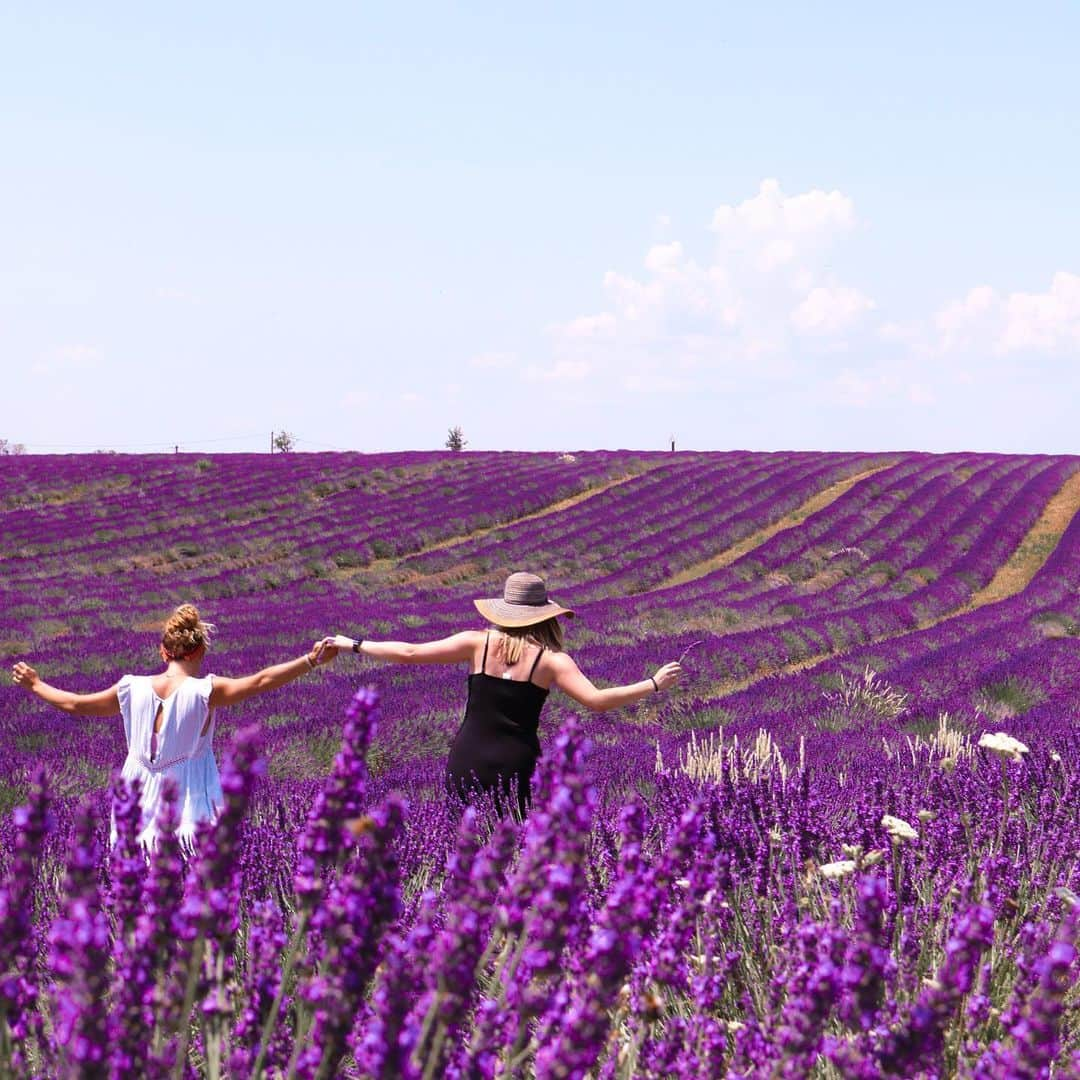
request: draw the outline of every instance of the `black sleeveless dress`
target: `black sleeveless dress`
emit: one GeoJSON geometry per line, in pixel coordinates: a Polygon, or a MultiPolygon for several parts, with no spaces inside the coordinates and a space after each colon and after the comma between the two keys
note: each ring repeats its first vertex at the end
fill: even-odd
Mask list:
{"type": "Polygon", "coordinates": [[[540,750],[537,734],[540,714],[549,692],[531,681],[543,650],[538,652],[525,682],[486,674],[486,663],[489,641],[486,637],[481,670],[468,676],[468,696],[463,721],[451,745],[447,765],[447,786],[451,794],[466,800],[475,792],[492,793],[499,812],[515,806],[523,816],[530,802],[530,782],[540,750]]]}

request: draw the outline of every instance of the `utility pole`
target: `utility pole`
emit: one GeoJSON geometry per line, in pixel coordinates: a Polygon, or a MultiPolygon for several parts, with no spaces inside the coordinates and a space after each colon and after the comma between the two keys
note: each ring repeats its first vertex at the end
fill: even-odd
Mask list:
{"type": "Polygon", "coordinates": [[[271,431],[270,436],[270,453],[272,456],[274,449],[274,433],[275,432],[271,431]]]}
{"type": "Polygon", "coordinates": [[[178,455],[179,451],[179,447],[177,443],[174,446],[174,455],[178,455]]]}
{"type": "Polygon", "coordinates": [[[675,452],[676,448],[676,437],[673,433],[669,436],[670,440],[670,448],[671,452],[675,452]]]}

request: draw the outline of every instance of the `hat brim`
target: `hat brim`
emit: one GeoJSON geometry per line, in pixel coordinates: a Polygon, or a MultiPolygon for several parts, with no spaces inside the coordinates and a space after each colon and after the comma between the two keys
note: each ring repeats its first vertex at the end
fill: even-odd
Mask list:
{"type": "Polygon", "coordinates": [[[511,628],[518,628],[534,625],[556,616],[574,617],[574,612],[550,601],[542,605],[512,604],[501,598],[475,599],[474,605],[483,617],[495,625],[511,628]]]}

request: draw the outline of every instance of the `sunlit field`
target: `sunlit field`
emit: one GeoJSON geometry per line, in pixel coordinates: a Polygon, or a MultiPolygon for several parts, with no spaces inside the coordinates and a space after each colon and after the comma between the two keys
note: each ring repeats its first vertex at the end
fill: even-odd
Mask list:
{"type": "Polygon", "coordinates": [[[0,1074],[56,1076],[539,1077],[1032,1077],[1080,1075],[1080,871],[1080,458],[977,454],[469,453],[0,457],[0,653],[70,691],[103,690],[126,672],[156,672],[161,623],[177,603],[192,601],[219,628],[206,670],[233,676],[300,655],[324,634],[423,641],[479,625],[472,598],[497,595],[508,572],[531,569],[579,616],[567,625],[567,649],[598,686],[637,681],[680,656],[687,674],[676,688],[615,712],[592,716],[555,692],[540,725],[544,756],[526,821],[501,820],[482,803],[463,811],[446,798],[443,766],[465,702],[465,669],[377,665],[351,654],[219,717],[216,742],[229,806],[187,863],[169,834],[148,865],[135,844],[136,796],[112,780],[126,754],[121,721],[69,718],[10,685],[0,698],[0,1074]],[[121,839],[109,852],[111,812],[121,839]]]}

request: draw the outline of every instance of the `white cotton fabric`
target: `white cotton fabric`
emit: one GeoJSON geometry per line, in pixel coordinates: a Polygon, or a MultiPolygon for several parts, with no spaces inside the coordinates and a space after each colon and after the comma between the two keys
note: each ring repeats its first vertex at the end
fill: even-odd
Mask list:
{"type": "MultiPolygon", "coordinates": [[[[118,695],[128,749],[121,775],[126,781],[140,780],[142,817],[139,840],[144,849],[152,850],[158,838],[157,822],[165,783],[170,780],[177,786],[179,815],[178,835],[182,848],[191,853],[196,829],[202,821],[215,821],[224,800],[212,746],[215,722],[209,702],[214,676],[184,679],[168,697],[160,698],[154,690],[152,676],[125,675],[118,684],[118,695]],[[160,704],[163,714],[161,728],[154,742],[154,722],[160,704]]],[[[117,834],[114,820],[111,831],[111,843],[116,844],[117,834]]]]}

